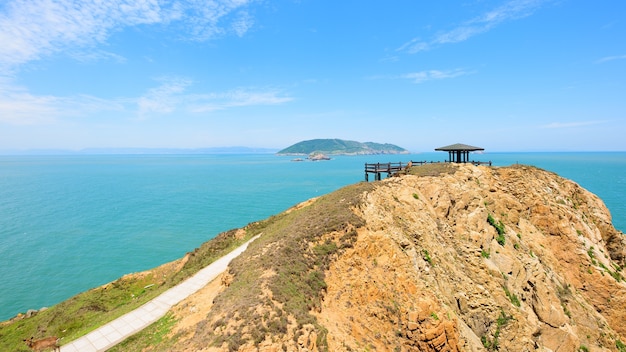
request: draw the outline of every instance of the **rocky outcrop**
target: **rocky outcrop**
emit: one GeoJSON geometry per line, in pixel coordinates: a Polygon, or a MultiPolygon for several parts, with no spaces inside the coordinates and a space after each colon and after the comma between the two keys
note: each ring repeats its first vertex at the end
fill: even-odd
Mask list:
{"type": "MultiPolygon", "coordinates": [[[[230,295],[229,290],[244,290],[243,282],[252,280],[258,288],[259,295],[246,296],[247,302],[230,302],[234,312],[212,309],[205,311],[206,318],[195,325],[176,346],[183,350],[229,350],[228,333],[207,335],[211,323],[222,319],[220,331],[242,331],[244,337],[236,347],[245,351],[347,351],[351,350],[410,351],[475,351],[492,350],[515,351],[624,351],[626,338],[626,286],[622,274],[626,256],[624,234],[613,228],[610,213],[600,199],[573,182],[534,167],[518,166],[495,168],[468,165],[450,166],[434,174],[418,172],[423,166],[413,168],[409,174],[377,182],[373,189],[363,192],[359,203],[344,202],[361,221],[307,239],[309,250],[299,254],[311,259],[312,267],[323,270],[323,283],[306,279],[317,286],[322,300],[308,304],[309,324],[301,324],[294,313],[286,309],[294,302],[282,300],[267,279],[283,274],[267,271],[253,280],[243,271],[231,270],[220,295],[230,295]],[[259,335],[249,320],[241,319],[245,311],[254,312],[265,332],[259,335]],[[327,263],[311,256],[328,250],[327,263]],[[277,321],[285,321],[279,329],[269,329],[277,321]]],[[[278,257],[276,250],[287,242],[277,241],[249,249],[249,258],[278,257]]],[[[332,212],[324,213],[321,207],[308,215],[319,214],[322,224],[332,212]]],[[[297,267],[297,261],[286,257],[283,266],[297,267]]],[[[313,201],[293,212],[315,206],[321,201],[313,201]]],[[[321,278],[310,269],[301,276],[321,278]]],[[[340,195],[333,204],[341,204],[345,197],[340,195]]]]}

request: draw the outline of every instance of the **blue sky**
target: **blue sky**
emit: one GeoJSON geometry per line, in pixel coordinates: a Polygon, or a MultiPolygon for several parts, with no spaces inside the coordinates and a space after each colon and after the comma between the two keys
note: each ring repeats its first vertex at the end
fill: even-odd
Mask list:
{"type": "Polygon", "coordinates": [[[109,148],[114,147],[193,148],[232,146],[283,148],[304,139],[331,138],[393,143],[416,152],[431,152],[435,147],[456,143],[476,145],[491,151],[626,151],[626,2],[619,0],[584,1],[580,0],[338,1],[308,0],[117,0],[97,1],[7,0],[0,2],[0,150],[109,148]]]}

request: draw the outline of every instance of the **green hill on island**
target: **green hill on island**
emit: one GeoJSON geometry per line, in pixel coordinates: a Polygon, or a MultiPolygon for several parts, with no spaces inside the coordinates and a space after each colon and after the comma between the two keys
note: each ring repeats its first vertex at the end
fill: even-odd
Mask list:
{"type": "Polygon", "coordinates": [[[308,155],[312,153],[317,153],[337,155],[356,155],[379,154],[408,154],[409,151],[396,145],[385,143],[385,144],[370,142],[361,142],[338,139],[312,139],[314,140],[303,141],[279,151],[277,155],[308,155]]]}

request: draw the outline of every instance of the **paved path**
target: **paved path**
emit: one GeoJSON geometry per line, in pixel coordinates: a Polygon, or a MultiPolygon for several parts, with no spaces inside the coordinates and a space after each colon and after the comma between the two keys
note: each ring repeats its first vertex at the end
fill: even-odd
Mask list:
{"type": "Polygon", "coordinates": [[[170,308],[197,291],[213,280],[220,274],[226,270],[230,261],[245,251],[249,243],[255,240],[258,235],[230,253],[214,262],[180,284],[166,291],[157,297],[140,307],[93,331],[88,334],[61,347],[61,352],[94,352],[105,351],[155,322],[166,314],[170,308]]]}

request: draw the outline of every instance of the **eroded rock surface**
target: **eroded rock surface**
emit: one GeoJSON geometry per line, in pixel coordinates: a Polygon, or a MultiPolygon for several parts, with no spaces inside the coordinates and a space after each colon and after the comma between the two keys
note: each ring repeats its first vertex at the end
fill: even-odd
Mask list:
{"type": "MultiPolygon", "coordinates": [[[[291,315],[285,316],[286,326],[277,334],[256,335],[250,330],[242,330],[257,339],[244,340],[237,348],[244,351],[337,351],[360,350],[399,351],[479,351],[488,350],[521,351],[618,351],[619,341],[626,341],[626,287],[621,272],[626,256],[625,235],[613,228],[610,214],[600,199],[573,182],[537,168],[521,166],[496,168],[459,165],[437,176],[404,175],[378,182],[373,190],[364,193],[362,202],[351,210],[364,221],[356,229],[356,237],[334,254],[324,272],[321,305],[309,307],[314,323],[302,325],[291,315]],[[503,229],[502,234],[488,220],[489,216],[503,229]]],[[[218,345],[212,344],[211,335],[201,332],[223,316],[224,311],[206,310],[206,319],[187,331],[178,345],[181,350],[228,350],[228,332],[248,323],[233,313],[231,322],[224,322],[218,345]]],[[[248,302],[246,306],[271,322],[274,316],[281,316],[285,303],[278,302],[263,274],[259,276],[260,293],[258,303],[248,302]]],[[[340,244],[345,233],[335,232],[313,240],[311,247],[323,242],[340,244]]],[[[238,282],[244,273],[231,272],[224,290],[241,289],[238,282]]],[[[274,247],[267,245],[250,254],[254,256],[272,255],[274,247]]]]}

